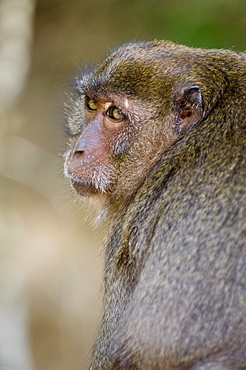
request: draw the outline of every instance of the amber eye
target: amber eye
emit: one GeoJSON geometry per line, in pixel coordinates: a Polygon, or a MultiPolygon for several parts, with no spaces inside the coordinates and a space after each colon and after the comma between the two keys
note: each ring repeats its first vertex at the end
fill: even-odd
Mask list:
{"type": "Polygon", "coordinates": [[[97,103],[92,99],[88,97],[87,96],[86,103],[86,107],[90,110],[97,110],[97,103]]]}
{"type": "Polygon", "coordinates": [[[111,106],[107,112],[107,115],[111,118],[115,120],[122,120],[124,117],[123,113],[118,108],[114,106],[112,106],[112,108],[111,106]]]}

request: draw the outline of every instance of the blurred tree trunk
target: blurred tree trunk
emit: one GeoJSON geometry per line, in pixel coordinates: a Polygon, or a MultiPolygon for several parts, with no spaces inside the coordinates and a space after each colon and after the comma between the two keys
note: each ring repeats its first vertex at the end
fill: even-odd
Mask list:
{"type": "Polygon", "coordinates": [[[0,107],[4,109],[10,107],[14,104],[22,89],[28,73],[30,64],[30,52],[33,33],[33,23],[35,0],[0,0],[0,107]]]}
{"type": "MultiPolygon", "coordinates": [[[[10,231],[18,229],[18,219],[16,219],[14,212],[9,203],[11,196],[8,186],[4,186],[5,180],[0,174],[1,191],[0,224],[0,252],[1,256],[0,263],[0,368],[4,370],[6,369],[17,370],[28,370],[32,369],[26,321],[27,305],[23,292],[24,286],[24,272],[19,260],[20,247],[17,234],[10,231]]],[[[16,102],[18,97],[24,86],[29,69],[30,63],[30,49],[33,32],[33,23],[35,0],[0,0],[0,148],[5,140],[6,131],[9,130],[7,116],[3,110],[10,109],[16,102]]],[[[6,152],[2,149],[0,152],[0,173],[4,161],[11,153],[6,152]]]]}

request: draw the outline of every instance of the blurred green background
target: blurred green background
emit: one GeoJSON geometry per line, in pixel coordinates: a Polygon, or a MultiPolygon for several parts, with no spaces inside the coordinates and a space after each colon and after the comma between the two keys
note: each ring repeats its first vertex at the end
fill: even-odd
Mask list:
{"type": "Polygon", "coordinates": [[[102,251],[102,229],[92,229],[93,211],[76,198],[71,190],[68,181],[62,177],[62,154],[66,148],[63,127],[62,105],[64,100],[64,93],[69,87],[68,81],[78,66],[100,61],[109,50],[123,43],[137,40],[166,39],[196,47],[211,48],[230,48],[236,50],[245,50],[246,0],[109,0],[0,0],[0,228],[0,370],[49,370],[86,369],[88,365],[88,354],[100,316],[103,256],[102,251]]]}

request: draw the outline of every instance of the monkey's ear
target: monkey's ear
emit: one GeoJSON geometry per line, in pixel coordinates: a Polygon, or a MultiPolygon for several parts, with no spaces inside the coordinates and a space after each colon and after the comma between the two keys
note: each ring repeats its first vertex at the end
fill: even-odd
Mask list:
{"type": "Polygon", "coordinates": [[[202,118],[203,107],[202,100],[202,95],[199,86],[189,86],[179,90],[176,95],[175,100],[175,114],[177,129],[179,133],[184,133],[195,124],[202,118]]]}

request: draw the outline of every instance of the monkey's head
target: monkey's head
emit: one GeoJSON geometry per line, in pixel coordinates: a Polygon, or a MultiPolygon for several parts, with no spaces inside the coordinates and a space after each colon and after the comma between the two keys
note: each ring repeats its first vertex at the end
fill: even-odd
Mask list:
{"type": "Polygon", "coordinates": [[[71,95],[66,106],[67,123],[69,134],[69,148],[66,155],[65,168],[65,173],[70,179],[72,184],[79,194],[86,197],[102,197],[110,201],[116,198],[123,203],[134,193],[149,171],[158,160],[160,156],[189,131],[194,125],[203,120],[207,110],[215,103],[218,94],[212,85],[206,84],[208,73],[217,81],[222,79],[220,69],[215,70],[204,58],[209,58],[209,53],[178,45],[165,41],[152,41],[125,45],[114,51],[96,68],[78,76],[74,81],[75,90],[71,95]]]}

